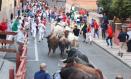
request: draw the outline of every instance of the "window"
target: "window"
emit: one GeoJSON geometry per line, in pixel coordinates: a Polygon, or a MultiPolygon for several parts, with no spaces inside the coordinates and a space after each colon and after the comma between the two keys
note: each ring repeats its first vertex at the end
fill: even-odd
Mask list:
{"type": "Polygon", "coordinates": [[[16,0],[14,0],[14,7],[16,7],[16,0]]]}

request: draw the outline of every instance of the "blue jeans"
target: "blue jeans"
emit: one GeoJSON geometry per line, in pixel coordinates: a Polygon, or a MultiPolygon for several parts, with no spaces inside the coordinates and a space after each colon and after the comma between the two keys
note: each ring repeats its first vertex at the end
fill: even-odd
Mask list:
{"type": "Polygon", "coordinates": [[[112,46],[112,37],[107,37],[106,40],[107,45],[109,46],[109,39],[110,41],[110,46],[112,46]]]}

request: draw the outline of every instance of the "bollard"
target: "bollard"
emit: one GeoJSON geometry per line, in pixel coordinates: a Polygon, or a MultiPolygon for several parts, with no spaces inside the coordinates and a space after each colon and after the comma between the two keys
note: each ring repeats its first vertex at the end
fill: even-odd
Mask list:
{"type": "Polygon", "coordinates": [[[117,74],[116,79],[123,79],[123,76],[122,75],[118,75],[117,74]]]}
{"type": "Polygon", "coordinates": [[[13,67],[9,69],[9,79],[14,79],[14,71],[13,67]]]}

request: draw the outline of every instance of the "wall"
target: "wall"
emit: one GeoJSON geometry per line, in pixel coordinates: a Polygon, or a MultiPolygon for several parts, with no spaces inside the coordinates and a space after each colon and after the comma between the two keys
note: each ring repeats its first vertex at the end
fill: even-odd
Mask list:
{"type": "Polygon", "coordinates": [[[98,0],[67,0],[67,3],[72,5],[73,4],[77,5],[83,8],[90,10],[96,10],[97,8],[96,1],[98,0]]]}

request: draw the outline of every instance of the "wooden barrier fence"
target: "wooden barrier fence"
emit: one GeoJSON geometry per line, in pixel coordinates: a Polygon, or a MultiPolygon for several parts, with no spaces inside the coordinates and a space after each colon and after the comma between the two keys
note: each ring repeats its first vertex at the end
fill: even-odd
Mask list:
{"type": "MultiPolygon", "coordinates": [[[[14,40],[12,40],[0,39],[0,44],[4,43],[4,44],[8,45],[6,44],[10,45],[14,44],[14,40]]],[[[15,50],[17,49],[5,48],[0,48],[0,51],[10,53],[8,52],[14,53],[18,52],[15,50]]],[[[7,32],[0,32],[1,36],[2,35],[10,35],[14,36],[18,33],[14,32],[9,32],[5,31],[7,32]]],[[[8,36],[6,36],[6,37],[7,37],[8,36]]]]}
{"type": "Polygon", "coordinates": [[[9,79],[26,79],[26,70],[27,56],[26,58],[27,52],[27,44],[28,38],[27,40],[28,36],[26,32],[25,36],[24,45],[19,47],[22,47],[21,50],[22,48],[22,52],[20,51],[16,53],[16,71],[15,73],[13,68],[11,68],[9,70],[9,79]]]}

